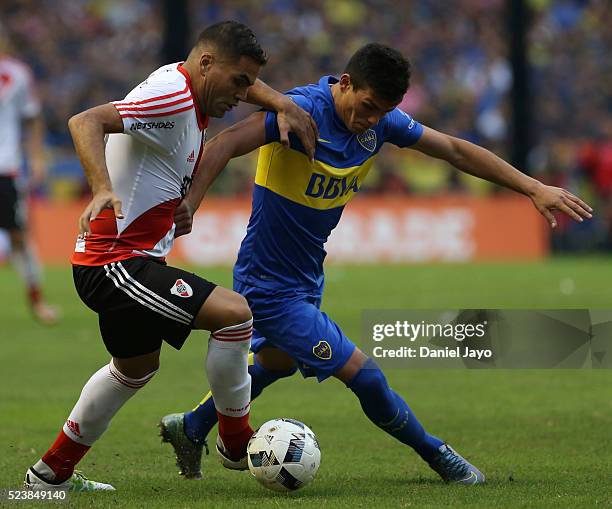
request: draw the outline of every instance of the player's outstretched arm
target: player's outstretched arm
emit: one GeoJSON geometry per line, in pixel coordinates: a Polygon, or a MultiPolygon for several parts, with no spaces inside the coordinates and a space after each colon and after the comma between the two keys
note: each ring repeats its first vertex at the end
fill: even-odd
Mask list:
{"type": "Polygon", "coordinates": [[[175,238],[191,232],[193,215],[200,205],[205,195],[212,184],[231,159],[248,153],[260,147],[266,143],[265,123],[265,112],[256,112],[242,121],[235,124],[223,131],[206,143],[201,159],[189,191],[183,200],[176,209],[174,214],[175,230],[175,238]]]}
{"type": "Polygon", "coordinates": [[[93,198],[84,211],[79,219],[79,234],[84,235],[90,233],[90,222],[105,208],[113,209],[117,218],[123,218],[120,200],[114,195],[106,163],[104,138],[106,134],[115,133],[122,133],[124,129],[122,120],[115,106],[111,104],[106,104],[89,109],[70,118],[68,122],[68,126],[78,155],[93,194],[93,198]]]}
{"type": "Polygon", "coordinates": [[[280,141],[284,146],[289,147],[289,132],[293,132],[300,140],[310,160],[313,161],[318,135],[317,125],[311,115],[298,106],[290,97],[280,93],[270,87],[262,81],[257,79],[253,86],[249,87],[247,94],[247,102],[258,105],[266,109],[276,111],[277,113],[277,119],[280,135],[280,141]]]}
{"type": "Polygon", "coordinates": [[[577,222],[582,222],[584,218],[591,218],[593,209],[581,199],[564,189],[546,185],[526,175],[488,150],[464,140],[441,133],[425,126],[420,140],[411,147],[430,156],[445,160],[460,170],[472,175],[512,189],[529,197],[538,211],[546,218],[552,227],[556,227],[557,223],[551,211],[557,210],[566,214],[577,222]]]}

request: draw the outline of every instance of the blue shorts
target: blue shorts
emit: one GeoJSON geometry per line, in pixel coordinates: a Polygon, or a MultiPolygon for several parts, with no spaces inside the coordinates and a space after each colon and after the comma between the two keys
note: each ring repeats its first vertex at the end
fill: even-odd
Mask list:
{"type": "Polygon", "coordinates": [[[331,376],[347,363],[356,346],[347,338],[338,325],[319,309],[321,302],[320,296],[290,292],[282,292],[274,293],[270,290],[247,285],[234,278],[234,290],[246,298],[253,314],[254,326],[251,350],[256,353],[265,347],[275,347],[291,356],[296,362],[304,377],[316,376],[319,382],[331,376]]]}

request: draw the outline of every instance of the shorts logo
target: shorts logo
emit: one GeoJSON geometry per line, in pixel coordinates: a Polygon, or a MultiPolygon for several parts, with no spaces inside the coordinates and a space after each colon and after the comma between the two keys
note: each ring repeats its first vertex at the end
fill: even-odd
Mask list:
{"type": "Polygon", "coordinates": [[[332,350],[330,344],[324,340],[320,340],[317,345],[314,346],[312,350],[314,355],[319,358],[323,360],[327,360],[331,359],[332,355],[332,350]]]}
{"type": "Polygon", "coordinates": [[[357,140],[362,147],[370,152],[374,152],[376,148],[377,144],[377,138],[376,133],[373,129],[369,129],[363,133],[362,133],[357,136],[357,140]]]}
{"type": "Polygon", "coordinates": [[[172,286],[170,290],[171,294],[184,298],[188,298],[193,295],[193,291],[189,284],[185,282],[181,279],[177,279],[173,286],[172,286]]]}

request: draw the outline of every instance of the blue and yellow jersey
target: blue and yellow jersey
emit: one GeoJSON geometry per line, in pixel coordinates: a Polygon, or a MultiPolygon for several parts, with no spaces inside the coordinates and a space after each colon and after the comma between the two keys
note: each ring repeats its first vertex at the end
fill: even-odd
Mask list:
{"type": "Polygon", "coordinates": [[[290,135],[291,149],[279,144],[279,135],[275,112],[267,112],[265,123],[267,144],[260,149],[252,203],[252,212],[245,237],[241,245],[234,271],[234,278],[244,283],[273,290],[292,290],[317,293],[323,289],[323,263],[326,253],[324,246],[331,232],[337,225],[346,204],[358,192],[384,142],[406,148],[418,141],[424,128],[407,114],[397,108],[384,116],[378,124],[364,133],[356,135],[350,132],[336,113],[330,86],[338,81],[335,77],[323,76],[318,83],[296,88],[287,93],[295,102],[311,114],[318,125],[319,135],[314,162],[310,162],[298,140],[290,135]]]}

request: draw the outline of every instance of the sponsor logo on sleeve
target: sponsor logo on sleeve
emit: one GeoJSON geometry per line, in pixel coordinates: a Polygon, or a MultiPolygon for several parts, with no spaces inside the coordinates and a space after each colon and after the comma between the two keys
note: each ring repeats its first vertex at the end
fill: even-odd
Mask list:
{"type": "Polygon", "coordinates": [[[130,127],[130,131],[146,130],[157,129],[173,129],[175,125],[175,121],[169,121],[167,122],[134,122],[130,127]]]}

